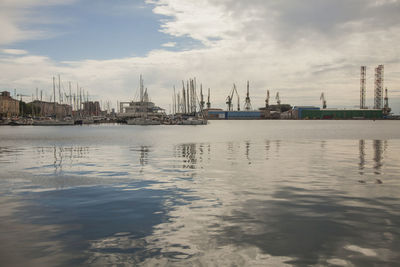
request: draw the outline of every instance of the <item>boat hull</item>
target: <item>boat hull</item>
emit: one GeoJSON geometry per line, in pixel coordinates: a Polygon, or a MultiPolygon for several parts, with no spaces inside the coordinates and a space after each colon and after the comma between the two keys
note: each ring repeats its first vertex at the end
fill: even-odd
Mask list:
{"type": "Polygon", "coordinates": [[[134,118],[136,119],[131,119],[127,120],[127,124],[130,125],[137,125],[146,126],[155,125],[159,125],[161,124],[160,121],[150,119],[134,118]]]}
{"type": "Polygon", "coordinates": [[[73,120],[67,121],[50,120],[48,121],[34,121],[33,124],[35,126],[63,126],[74,125],[74,121],[73,120]]]}

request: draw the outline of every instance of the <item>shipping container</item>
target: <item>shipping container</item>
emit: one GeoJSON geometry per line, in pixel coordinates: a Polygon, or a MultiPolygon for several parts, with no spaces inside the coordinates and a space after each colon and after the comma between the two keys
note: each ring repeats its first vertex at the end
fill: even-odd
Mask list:
{"type": "Polygon", "coordinates": [[[258,119],[262,119],[264,114],[260,111],[222,111],[208,110],[207,115],[208,119],[225,119],[230,120],[228,119],[235,120],[239,120],[244,119],[242,120],[258,119]]]}

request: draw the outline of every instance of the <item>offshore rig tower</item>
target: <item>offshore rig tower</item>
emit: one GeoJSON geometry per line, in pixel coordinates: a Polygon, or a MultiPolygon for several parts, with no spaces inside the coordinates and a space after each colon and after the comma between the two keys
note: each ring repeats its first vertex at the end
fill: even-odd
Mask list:
{"type": "Polygon", "coordinates": [[[366,109],[366,103],[365,98],[366,100],[366,66],[361,66],[360,79],[360,109],[366,109]]]}
{"type": "Polygon", "coordinates": [[[384,71],[384,65],[380,65],[376,68],[375,69],[375,83],[374,102],[374,109],[381,109],[383,108],[382,104],[383,104],[383,91],[384,71]]]}

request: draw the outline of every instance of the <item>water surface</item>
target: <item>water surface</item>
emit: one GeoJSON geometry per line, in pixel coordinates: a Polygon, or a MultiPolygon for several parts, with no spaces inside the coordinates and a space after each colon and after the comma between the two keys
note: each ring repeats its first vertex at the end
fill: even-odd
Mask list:
{"type": "Polygon", "coordinates": [[[0,127],[0,265],[7,266],[136,265],[172,265],[219,266],[232,265],[263,266],[306,265],[357,266],[396,265],[400,260],[400,124],[394,121],[213,121],[208,126],[153,126],[149,127],[118,125],[55,127],[0,127]]]}

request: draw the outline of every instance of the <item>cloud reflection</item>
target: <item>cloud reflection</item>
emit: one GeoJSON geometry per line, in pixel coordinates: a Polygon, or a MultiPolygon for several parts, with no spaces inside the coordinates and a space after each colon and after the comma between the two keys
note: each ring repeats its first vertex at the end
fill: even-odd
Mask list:
{"type": "MultiPolygon", "coordinates": [[[[13,195],[13,201],[5,201],[4,193],[0,198],[3,209],[9,208],[10,212],[2,214],[2,238],[22,237],[23,227],[7,234],[5,229],[14,222],[24,224],[29,242],[16,242],[13,248],[24,256],[27,263],[33,262],[35,256],[42,255],[44,260],[69,265],[214,265],[327,265],[331,264],[364,265],[390,265],[400,261],[398,254],[400,241],[400,215],[398,211],[398,173],[400,167],[396,159],[400,150],[400,143],[396,140],[254,140],[245,139],[238,141],[199,143],[180,143],[146,146],[142,145],[125,147],[96,146],[80,147],[76,146],[36,147],[16,156],[16,164],[23,167],[30,178],[22,183],[10,182],[2,177],[2,194],[9,186],[8,194],[13,195]],[[61,190],[38,191],[51,182],[61,184],[67,185],[61,190]],[[79,182],[74,183],[68,174],[80,172],[79,182]],[[41,252],[50,250],[51,245],[56,251],[49,257],[41,252]],[[380,186],[370,181],[378,177],[384,181],[380,186]],[[33,233],[51,229],[48,233],[39,236],[33,233]],[[24,255],[24,248],[39,244],[24,255]],[[366,183],[361,184],[357,182],[361,174],[366,183]],[[108,181],[103,184],[94,178],[108,181]]],[[[15,152],[3,152],[3,157],[15,158],[15,152]]]]}

